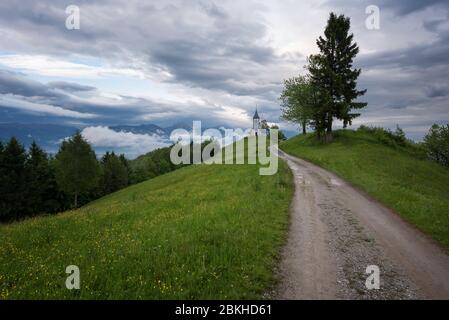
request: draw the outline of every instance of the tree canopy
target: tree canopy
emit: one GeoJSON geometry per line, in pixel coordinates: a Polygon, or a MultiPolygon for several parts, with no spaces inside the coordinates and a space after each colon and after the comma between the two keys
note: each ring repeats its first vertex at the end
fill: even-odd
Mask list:
{"type": "Polygon", "coordinates": [[[76,134],[69,139],[62,142],[60,149],[56,157],[56,180],[61,189],[74,197],[74,207],[78,207],[78,196],[88,192],[96,187],[100,174],[100,168],[94,152],[89,144],[78,131],[76,134]]]}

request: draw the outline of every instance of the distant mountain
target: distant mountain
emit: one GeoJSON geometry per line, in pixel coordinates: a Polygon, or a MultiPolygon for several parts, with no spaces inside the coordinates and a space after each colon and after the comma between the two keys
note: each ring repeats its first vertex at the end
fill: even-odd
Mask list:
{"type": "Polygon", "coordinates": [[[49,152],[55,152],[59,147],[60,140],[72,135],[80,128],[72,126],[53,124],[31,124],[9,123],[0,123],[0,140],[4,142],[8,140],[13,136],[15,137],[23,144],[27,147],[34,141],[49,152]]]}
{"type": "MultiPolygon", "coordinates": [[[[0,123],[0,141],[7,142],[13,135],[23,144],[28,148],[34,140],[49,153],[56,153],[59,148],[61,140],[74,134],[78,130],[83,130],[83,127],[79,127],[67,125],[51,124],[42,124],[0,123]]],[[[157,135],[163,140],[169,141],[171,132],[176,129],[184,129],[188,131],[192,131],[192,124],[181,123],[177,123],[172,126],[163,127],[153,124],[129,125],[121,125],[109,126],[109,129],[118,132],[128,132],[133,134],[146,135],[157,135]]],[[[96,146],[95,151],[100,155],[111,148],[100,147],[96,146]]],[[[289,137],[296,135],[298,132],[290,131],[283,131],[289,137]]],[[[113,149],[118,153],[123,152],[124,148],[117,147],[113,149]]],[[[222,127],[214,127],[218,129],[224,134],[222,127]]],[[[209,127],[202,127],[203,131],[209,127]]]]}
{"type": "Polygon", "coordinates": [[[109,126],[109,128],[115,131],[119,132],[121,131],[126,132],[130,132],[136,134],[156,134],[162,136],[169,137],[172,131],[176,129],[184,129],[188,131],[192,131],[192,125],[183,123],[178,123],[166,127],[162,127],[154,124],[130,125],[125,125],[109,126]]]}
{"type": "Polygon", "coordinates": [[[119,132],[121,131],[126,132],[130,132],[134,134],[152,134],[165,135],[167,134],[167,130],[159,126],[152,124],[145,124],[141,125],[124,125],[110,126],[109,128],[112,130],[119,132]]]}
{"type": "MultiPolygon", "coordinates": [[[[192,126],[191,124],[181,123],[175,123],[175,124],[170,126],[164,127],[165,132],[169,135],[173,130],[180,129],[184,129],[188,131],[190,131],[192,130],[192,126]]],[[[205,129],[204,127],[203,130],[205,129]]]]}
{"type": "MultiPolygon", "coordinates": [[[[40,124],[34,123],[30,124],[16,123],[0,123],[0,141],[5,142],[9,140],[12,136],[16,137],[27,149],[34,140],[49,153],[55,153],[59,148],[61,140],[72,135],[78,130],[82,131],[84,127],[79,127],[67,125],[49,124],[40,124]]],[[[143,124],[139,125],[121,125],[109,126],[110,129],[117,132],[126,132],[143,135],[157,135],[168,141],[170,134],[175,128],[182,128],[190,130],[189,126],[185,124],[177,124],[166,128],[153,124],[143,124]]],[[[95,147],[95,150],[100,154],[104,153],[107,148],[95,147]]],[[[121,152],[120,148],[117,148],[116,152],[121,152]]]]}

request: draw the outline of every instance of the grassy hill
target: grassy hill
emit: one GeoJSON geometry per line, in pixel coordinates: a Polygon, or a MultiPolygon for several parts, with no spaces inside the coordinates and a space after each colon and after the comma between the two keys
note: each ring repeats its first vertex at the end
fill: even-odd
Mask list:
{"type": "Polygon", "coordinates": [[[402,217],[430,235],[449,249],[449,169],[440,165],[424,159],[419,149],[411,144],[399,145],[387,135],[380,132],[374,134],[365,130],[340,130],[335,133],[335,139],[333,143],[326,145],[318,141],[312,134],[297,136],[282,143],[280,147],[286,152],[310,161],[332,171],[382,202],[399,213],[402,217]]]}
{"type": "Polygon", "coordinates": [[[78,210],[51,216],[34,218],[21,222],[0,226],[0,298],[78,298],[111,299],[120,298],[137,299],[258,298],[274,283],[273,268],[286,232],[288,212],[292,191],[291,173],[282,161],[277,175],[260,177],[257,165],[192,165],[127,188],[98,200],[78,210]],[[80,268],[81,290],[68,291],[65,287],[66,274],[64,269],[69,265],[76,265],[80,268]]]}

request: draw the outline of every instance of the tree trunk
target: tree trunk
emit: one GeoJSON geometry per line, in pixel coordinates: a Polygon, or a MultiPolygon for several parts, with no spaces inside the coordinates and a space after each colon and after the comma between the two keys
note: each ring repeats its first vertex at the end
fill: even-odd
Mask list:
{"type": "Polygon", "coordinates": [[[328,115],[327,127],[325,137],[325,143],[329,143],[332,142],[333,138],[332,133],[332,121],[333,123],[332,115],[328,115]]]}
{"type": "Polygon", "coordinates": [[[77,208],[78,198],[78,194],[79,193],[75,192],[74,199],[74,204],[75,210],[77,208]]]}
{"type": "Polygon", "coordinates": [[[302,124],[302,132],[305,136],[306,132],[307,134],[306,129],[306,125],[305,120],[302,124]]]}

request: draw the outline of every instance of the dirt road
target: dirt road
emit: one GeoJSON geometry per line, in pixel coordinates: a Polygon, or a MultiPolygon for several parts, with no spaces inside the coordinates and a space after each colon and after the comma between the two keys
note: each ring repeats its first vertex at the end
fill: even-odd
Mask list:
{"type": "Polygon", "coordinates": [[[288,241],[282,253],[282,258],[279,270],[280,283],[276,291],[276,298],[284,299],[449,299],[449,254],[429,238],[401,219],[393,212],[343,181],[335,175],[317,166],[279,151],[279,156],[287,161],[294,175],[295,191],[291,211],[288,241]],[[366,269],[370,264],[380,267],[380,289],[367,290],[365,283],[368,276],[366,269]]]}

